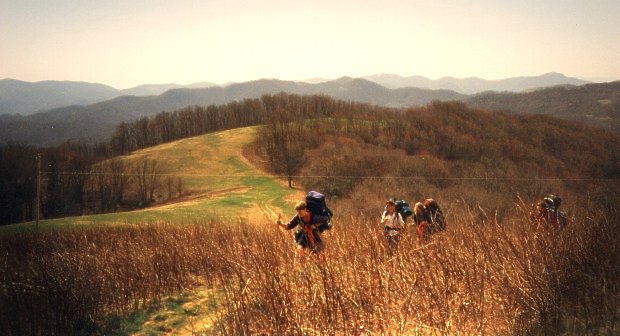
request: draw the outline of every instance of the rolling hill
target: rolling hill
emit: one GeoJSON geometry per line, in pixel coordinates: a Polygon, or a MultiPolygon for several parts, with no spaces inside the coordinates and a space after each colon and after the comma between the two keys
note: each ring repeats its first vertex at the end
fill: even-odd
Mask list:
{"type": "Polygon", "coordinates": [[[470,96],[465,100],[470,106],[487,110],[501,110],[519,113],[527,113],[551,115],[560,118],[574,120],[619,132],[620,128],[620,81],[607,83],[589,84],[578,86],[560,86],[520,93],[504,93],[488,92],[470,96]]]}
{"type": "MultiPolygon", "coordinates": [[[[173,201],[157,202],[153,207],[131,211],[43,220],[39,223],[42,229],[49,228],[72,227],[97,224],[110,225],[165,221],[191,221],[213,217],[229,217],[233,219],[252,217],[255,221],[274,220],[276,212],[280,212],[288,203],[287,197],[299,191],[286,188],[278,179],[259,170],[248,162],[242,154],[243,148],[255,138],[256,127],[247,127],[188,138],[140,150],[118,158],[130,165],[143,160],[157,160],[161,176],[179,177],[183,180],[184,196],[173,201]]],[[[0,233],[33,229],[34,222],[12,225],[0,226],[0,233]]],[[[158,193],[163,194],[162,188],[158,193]]]]}

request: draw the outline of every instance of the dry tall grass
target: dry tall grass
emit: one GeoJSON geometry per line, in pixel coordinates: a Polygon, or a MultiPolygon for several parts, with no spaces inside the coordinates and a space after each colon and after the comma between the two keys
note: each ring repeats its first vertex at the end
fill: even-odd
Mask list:
{"type": "Polygon", "coordinates": [[[451,212],[449,231],[434,236],[431,244],[420,246],[412,232],[405,235],[397,250],[389,251],[384,244],[380,228],[374,219],[360,219],[356,213],[336,207],[335,229],[325,234],[328,249],[323,258],[297,259],[290,232],[279,231],[273,223],[222,223],[146,224],[140,227],[52,232],[36,236],[16,235],[0,237],[1,268],[0,327],[6,335],[46,335],[74,333],[100,333],[109,313],[123,313],[155,302],[162,296],[193,287],[201,278],[224,290],[223,315],[214,328],[215,333],[225,335],[411,335],[477,334],[500,335],[553,333],[576,334],[617,334],[620,330],[618,291],[620,246],[617,213],[599,212],[579,215],[562,233],[534,231],[525,213],[500,223],[493,221],[481,224],[474,213],[466,209],[451,212]]]}

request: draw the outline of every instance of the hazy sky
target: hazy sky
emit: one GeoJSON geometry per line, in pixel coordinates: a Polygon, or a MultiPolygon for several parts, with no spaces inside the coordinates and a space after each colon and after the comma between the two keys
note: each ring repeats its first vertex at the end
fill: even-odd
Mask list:
{"type": "Polygon", "coordinates": [[[496,79],[519,76],[532,76],[554,71],[568,76],[606,81],[620,79],[620,0],[452,0],[383,0],[379,1],[329,0],[302,1],[288,0],[227,1],[157,0],[0,0],[0,78],[12,78],[26,81],[67,80],[103,83],[121,89],[148,83],[238,82],[266,78],[297,80],[319,77],[333,79],[343,76],[358,77],[381,73],[394,73],[403,76],[420,75],[435,79],[445,76],[496,79]]]}

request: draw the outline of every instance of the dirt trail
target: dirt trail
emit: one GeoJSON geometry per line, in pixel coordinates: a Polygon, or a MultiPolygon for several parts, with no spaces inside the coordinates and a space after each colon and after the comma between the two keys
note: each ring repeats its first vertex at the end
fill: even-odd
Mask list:
{"type": "Polygon", "coordinates": [[[175,209],[181,207],[193,205],[198,202],[205,199],[209,199],[218,197],[223,196],[230,193],[241,193],[246,192],[252,189],[251,187],[236,187],[232,188],[192,194],[184,198],[176,200],[172,202],[162,204],[153,206],[143,210],[170,210],[175,209]]]}
{"type": "MultiPolygon", "coordinates": [[[[189,318],[186,325],[180,330],[175,331],[173,335],[186,336],[191,336],[202,335],[213,327],[214,322],[217,321],[222,314],[222,309],[217,309],[219,310],[212,311],[205,314],[200,314],[194,317],[189,318]]],[[[186,303],[184,306],[185,310],[194,309],[197,307],[208,307],[210,298],[209,295],[213,295],[212,290],[206,290],[201,293],[205,296],[201,299],[193,302],[186,303]]]]}

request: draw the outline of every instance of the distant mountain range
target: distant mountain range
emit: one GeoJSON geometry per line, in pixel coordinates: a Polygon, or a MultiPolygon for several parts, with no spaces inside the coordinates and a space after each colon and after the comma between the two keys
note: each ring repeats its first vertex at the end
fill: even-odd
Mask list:
{"type": "Polygon", "coordinates": [[[106,85],[93,83],[68,81],[44,81],[32,83],[11,79],[1,79],[0,84],[0,114],[13,114],[28,115],[45,110],[73,105],[87,105],[125,95],[143,96],[158,95],[170,89],[207,87],[216,86],[216,84],[207,82],[197,83],[185,86],[174,84],[154,84],[142,85],[127,89],[119,90],[106,85]]]}
{"type": "Polygon", "coordinates": [[[398,75],[390,74],[382,74],[363,77],[362,78],[375,82],[387,88],[393,89],[407,87],[415,87],[431,89],[438,89],[451,90],[463,94],[474,94],[487,91],[499,91],[520,92],[525,90],[529,90],[561,85],[583,85],[591,82],[582,79],[567,77],[562,74],[553,72],[537,76],[528,76],[511,78],[496,80],[487,80],[475,77],[461,79],[452,77],[444,77],[437,80],[432,80],[422,76],[403,77],[398,75]]]}
{"type": "MultiPolygon", "coordinates": [[[[207,88],[219,85],[208,82],[202,82],[189,85],[169,84],[146,84],[123,90],[118,90],[107,85],[82,82],[60,81],[45,81],[32,83],[11,79],[2,79],[0,83],[0,114],[19,114],[24,116],[45,110],[74,105],[87,105],[127,95],[136,96],[144,96],[159,95],[168,90],[186,88],[207,88]]],[[[437,80],[433,80],[420,76],[404,77],[392,74],[381,74],[361,77],[389,89],[397,89],[409,87],[436,90],[449,90],[462,94],[473,94],[486,91],[503,91],[518,92],[538,88],[561,85],[582,85],[590,82],[579,79],[568,77],[558,73],[548,73],[540,76],[520,77],[497,80],[487,80],[479,78],[463,78],[445,77],[437,80]]],[[[333,82],[333,80],[314,78],[296,82],[311,84],[319,84],[333,82]]]]}
{"type": "MultiPolygon", "coordinates": [[[[55,145],[68,140],[98,142],[109,138],[118,124],[123,121],[130,121],[145,116],[152,116],[164,111],[171,111],[194,105],[206,106],[214,104],[222,104],[246,98],[257,98],[264,94],[275,94],[281,92],[296,94],[323,94],[347,101],[355,101],[390,107],[406,107],[426,104],[434,100],[450,101],[457,100],[482,109],[549,114],[569,119],[575,119],[620,132],[620,82],[574,86],[566,85],[519,93],[503,92],[488,92],[471,95],[462,94],[455,91],[407,87],[391,89],[365,79],[344,77],[336,80],[313,84],[301,82],[274,80],[260,80],[229,85],[225,87],[215,86],[203,88],[172,88],[158,95],[139,96],[135,95],[125,95],[86,105],[75,105],[52,109],[25,116],[19,115],[0,115],[0,141],[10,141],[41,145],[55,145]]],[[[143,92],[157,92],[157,86],[143,86],[134,89],[143,92]]],[[[110,91],[97,85],[93,87],[103,94],[110,91]]]]}

